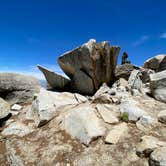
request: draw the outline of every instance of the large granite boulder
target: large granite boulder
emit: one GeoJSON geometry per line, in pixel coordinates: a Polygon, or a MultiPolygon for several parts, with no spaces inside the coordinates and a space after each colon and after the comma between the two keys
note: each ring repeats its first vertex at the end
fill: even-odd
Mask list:
{"type": "Polygon", "coordinates": [[[156,99],[163,102],[166,102],[166,70],[165,70],[161,72],[160,72],[150,75],[150,87],[152,95],[156,98],[154,99],[156,99]]]}
{"type": "Polygon", "coordinates": [[[123,78],[127,80],[129,79],[130,75],[133,70],[139,70],[139,67],[132,64],[126,63],[122,65],[117,65],[115,72],[115,75],[117,79],[123,78]]]}
{"type": "Polygon", "coordinates": [[[4,98],[6,100],[10,103],[27,103],[32,101],[34,96],[34,94],[38,92],[41,86],[39,80],[33,77],[14,73],[0,73],[0,97],[4,98]]]}
{"type": "Polygon", "coordinates": [[[118,56],[120,49],[120,47],[112,46],[110,46],[109,42],[105,42],[98,43],[97,44],[95,40],[90,40],[89,42],[82,45],[82,46],[75,49],[71,51],[66,53],[60,57],[59,56],[58,62],[60,66],[65,73],[71,80],[71,89],[74,91],[84,94],[94,94],[98,89],[103,82],[109,84],[115,80],[115,76],[114,74],[118,56]]]}
{"type": "Polygon", "coordinates": [[[146,61],[143,66],[145,68],[151,69],[155,71],[155,72],[159,72],[165,70],[166,70],[166,55],[158,55],[156,56],[151,58],[146,61]]]}
{"type": "Polygon", "coordinates": [[[69,86],[70,80],[60,75],[55,73],[56,72],[50,71],[50,70],[38,65],[39,70],[43,73],[47,81],[49,87],[50,87],[54,89],[63,89],[67,88],[68,84],[69,86]]]}

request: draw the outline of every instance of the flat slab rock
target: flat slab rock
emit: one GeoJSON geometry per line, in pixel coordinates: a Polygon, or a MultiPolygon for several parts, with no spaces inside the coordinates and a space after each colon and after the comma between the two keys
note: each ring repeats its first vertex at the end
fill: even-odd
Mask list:
{"type": "Polygon", "coordinates": [[[11,135],[15,135],[21,137],[22,137],[32,132],[33,131],[32,128],[31,128],[24,124],[20,122],[14,122],[10,124],[9,125],[9,126],[4,129],[1,134],[5,136],[11,135]]]}
{"type": "Polygon", "coordinates": [[[126,136],[128,132],[128,127],[126,123],[122,123],[118,125],[116,125],[113,127],[112,128],[109,132],[105,139],[106,144],[107,143],[116,144],[121,138],[126,136]]]}
{"type": "Polygon", "coordinates": [[[69,134],[73,137],[79,139],[81,143],[87,145],[94,139],[100,136],[102,136],[104,135],[106,130],[102,123],[101,119],[98,118],[95,112],[96,112],[96,110],[87,105],[80,105],[70,111],[69,112],[67,115],[65,115],[63,123],[64,127],[64,128],[68,134],[69,134]]]}

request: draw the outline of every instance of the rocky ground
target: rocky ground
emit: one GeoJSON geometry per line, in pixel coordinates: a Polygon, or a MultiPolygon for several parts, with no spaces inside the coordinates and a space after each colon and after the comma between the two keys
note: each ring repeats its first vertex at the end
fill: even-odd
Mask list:
{"type": "MultiPolygon", "coordinates": [[[[150,63],[148,60],[148,68],[130,68],[130,75],[127,71],[124,78],[124,70],[122,78],[118,73],[118,79],[110,88],[105,82],[93,96],[81,95],[77,93],[65,92],[55,92],[41,88],[38,92],[38,85],[33,91],[27,90],[29,95],[31,92],[31,102],[11,102],[4,98],[0,100],[0,120],[1,124],[0,133],[0,165],[9,166],[28,166],[32,165],[43,166],[47,165],[64,166],[99,166],[103,165],[114,166],[166,166],[166,75],[166,69],[162,70],[156,71],[150,67],[150,63]]],[[[163,61],[160,59],[166,57],[164,56],[157,61],[151,63],[163,67],[163,61]]]]}

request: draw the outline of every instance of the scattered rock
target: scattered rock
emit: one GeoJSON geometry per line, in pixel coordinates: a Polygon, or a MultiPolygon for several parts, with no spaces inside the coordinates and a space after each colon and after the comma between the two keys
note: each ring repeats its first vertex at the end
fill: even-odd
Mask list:
{"type": "Polygon", "coordinates": [[[158,148],[151,153],[149,162],[150,166],[166,166],[166,147],[161,147],[159,148],[158,148]]]}
{"type": "Polygon", "coordinates": [[[34,101],[33,101],[31,109],[27,112],[26,117],[27,119],[31,119],[34,120],[37,126],[41,126],[48,122],[50,120],[58,114],[58,109],[62,108],[63,110],[63,106],[68,105],[75,105],[79,103],[75,97],[75,95],[71,93],[65,92],[61,93],[57,92],[54,92],[48,91],[42,88],[36,100],[34,101]]]}
{"type": "Polygon", "coordinates": [[[154,151],[154,149],[157,149],[155,148],[166,146],[166,142],[160,141],[156,138],[152,136],[146,136],[148,135],[144,136],[141,138],[141,142],[137,145],[136,152],[138,156],[143,157],[149,157],[150,153],[154,151]]]}
{"type": "Polygon", "coordinates": [[[58,62],[60,66],[65,73],[71,80],[71,89],[79,93],[88,94],[94,94],[99,88],[101,84],[105,82],[109,84],[113,81],[115,80],[114,75],[115,68],[117,63],[117,60],[120,49],[119,47],[110,46],[108,42],[103,41],[105,42],[98,43],[97,44],[95,40],[90,40],[89,42],[84,44],[80,47],[72,51],[66,53],[60,57],[59,56],[58,62]]]}
{"type": "Polygon", "coordinates": [[[122,137],[126,137],[128,131],[128,127],[126,123],[122,123],[113,127],[112,128],[109,132],[105,139],[106,144],[107,143],[116,144],[122,137]]]}
{"type": "Polygon", "coordinates": [[[10,106],[6,101],[1,98],[0,99],[0,119],[2,119],[8,116],[10,112],[10,106]]]}
{"type": "Polygon", "coordinates": [[[161,72],[159,72],[155,74],[150,75],[150,87],[152,95],[158,100],[166,103],[166,70],[165,70],[161,72]]]}
{"type": "Polygon", "coordinates": [[[65,89],[69,86],[70,80],[62,76],[57,74],[52,71],[50,71],[50,70],[38,65],[39,70],[43,73],[46,79],[49,86],[54,89],[60,89],[58,90],[63,89],[63,90],[65,89]]]}
{"type": "Polygon", "coordinates": [[[160,111],[158,115],[158,120],[161,122],[166,124],[166,110],[162,110],[164,111],[160,111]]]}
{"type": "Polygon", "coordinates": [[[13,104],[15,105],[12,105],[11,110],[20,111],[22,108],[23,107],[17,104],[13,104]]]}
{"type": "Polygon", "coordinates": [[[20,137],[22,137],[32,132],[33,130],[31,128],[24,124],[20,122],[14,122],[10,124],[9,125],[9,126],[5,128],[2,132],[2,135],[6,136],[11,135],[16,135],[20,137]]]}
{"type": "Polygon", "coordinates": [[[136,105],[137,103],[137,102],[131,99],[126,99],[128,100],[122,101],[122,103],[120,105],[120,112],[123,113],[125,112],[129,114],[128,115],[129,121],[137,121],[138,119],[139,118],[143,116],[146,116],[147,114],[147,113],[136,105]]]}
{"type": "Polygon", "coordinates": [[[28,103],[33,101],[33,95],[39,91],[41,87],[39,80],[33,77],[14,73],[0,73],[0,96],[6,100],[10,103],[12,104],[17,103],[28,103]]]}
{"type": "Polygon", "coordinates": [[[115,75],[117,79],[124,78],[126,80],[128,80],[129,76],[130,76],[132,71],[135,70],[139,70],[139,67],[132,64],[126,63],[122,65],[117,65],[115,72],[115,75]]]}
{"type": "Polygon", "coordinates": [[[98,137],[103,136],[105,133],[105,127],[103,126],[101,121],[97,116],[95,112],[96,110],[87,105],[83,106],[79,106],[71,110],[64,118],[64,128],[68,134],[69,133],[72,137],[79,139],[81,143],[83,143],[87,146],[90,142],[98,137]]]}
{"type": "Polygon", "coordinates": [[[156,72],[160,72],[161,71],[166,70],[166,55],[158,55],[149,59],[144,63],[143,67],[146,68],[153,70],[156,72]]]}

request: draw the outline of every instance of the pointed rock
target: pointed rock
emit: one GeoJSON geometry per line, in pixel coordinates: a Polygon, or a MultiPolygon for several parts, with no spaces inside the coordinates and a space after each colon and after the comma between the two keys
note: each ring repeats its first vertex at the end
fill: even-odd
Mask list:
{"type": "Polygon", "coordinates": [[[43,73],[47,81],[47,83],[52,87],[50,88],[57,89],[65,89],[65,87],[69,85],[70,81],[70,80],[60,75],[55,73],[56,72],[50,71],[50,70],[38,65],[39,70],[43,73]]]}

